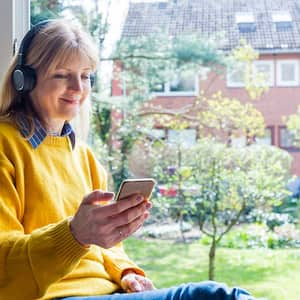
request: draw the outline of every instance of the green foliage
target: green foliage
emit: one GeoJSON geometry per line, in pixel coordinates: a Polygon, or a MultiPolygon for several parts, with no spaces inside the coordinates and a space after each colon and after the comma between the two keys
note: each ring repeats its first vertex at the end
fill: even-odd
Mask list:
{"type": "MultiPolygon", "coordinates": [[[[204,95],[201,95],[198,101],[201,108],[198,113],[198,117],[200,126],[200,131],[203,136],[207,136],[208,132],[210,136],[216,137],[220,140],[222,140],[230,146],[232,137],[243,136],[249,139],[254,136],[262,136],[264,132],[265,126],[263,115],[256,109],[252,103],[242,104],[239,100],[226,97],[223,96],[221,90],[207,99],[204,95]]],[[[251,142],[247,141],[248,145],[251,142]]]]}
{"type": "MultiPolygon", "coordinates": [[[[167,207],[170,216],[177,220],[191,220],[199,225],[200,230],[211,239],[210,265],[210,279],[213,279],[214,260],[216,247],[227,233],[237,224],[246,219],[247,215],[255,208],[264,212],[271,211],[273,206],[279,205],[288,194],[286,189],[291,159],[288,153],[272,146],[263,146],[255,145],[237,148],[232,148],[211,139],[200,139],[195,147],[184,148],[178,147],[177,152],[173,152],[173,163],[171,159],[171,152],[166,151],[168,159],[164,159],[161,155],[156,158],[158,163],[153,169],[156,178],[160,179],[164,183],[170,183],[177,188],[177,197],[158,199],[159,206],[164,202],[163,208],[167,207]],[[170,166],[174,167],[170,174],[170,166]],[[171,162],[171,166],[165,165],[171,162]]],[[[154,204],[157,199],[153,199],[154,204]]],[[[159,152],[163,154],[164,150],[159,152]]]]}
{"type": "Polygon", "coordinates": [[[30,2],[31,14],[31,24],[35,24],[43,20],[48,19],[54,19],[60,17],[63,10],[63,1],[61,0],[31,0],[30,2]]]}
{"type": "MultiPolygon", "coordinates": [[[[253,223],[248,225],[239,226],[228,233],[220,242],[220,247],[224,247],[238,249],[245,249],[268,248],[272,249],[283,248],[300,247],[300,232],[293,224],[285,223],[279,226],[275,226],[273,231],[270,231],[266,225],[262,224],[257,224],[253,223]]],[[[210,245],[211,241],[206,235],[201,239],[201,243],[205,245],[210,245]]]]}

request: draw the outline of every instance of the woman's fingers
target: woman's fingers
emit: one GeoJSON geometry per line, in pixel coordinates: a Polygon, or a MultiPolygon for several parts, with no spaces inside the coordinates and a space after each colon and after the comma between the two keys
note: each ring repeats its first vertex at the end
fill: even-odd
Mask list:
{"type": "Polygon", "coordinates": [[[129,236],[138,230],[143,224],[148,217],[149,216],[149,212],[145,212],[144,214],[138,217],[131,222],[125,225],[117,227],[115,230],[115,235],[120,238],[116,238],[120,241],[129,236]]]}
{"type": "Polygon", "coordinates": [[[105,248],[108,248],[113,246],[135,232],[144,222],[149,215],[149,210],[151,206],[150,202],[144,200],[141,195],[133,195],[124,200],[109,204],[101,205],[103,202],[112,200],[114,194],[113,193],[96,190],[91,193],[84,198],[77,212],[71,221],[70,224],[71,231],[76,239],[83,245],[95,244],[105,248]]]}
{"type": "Polygon", "coordinates": [[[142,195],[133,195],[129,197],[120,201],[103,206],[100,206],[96,209],[95,214],[97,210],[101,211],[102,216],[104,213],[104,215],[109,216],[118,215],[127,210],[137,206],[145,201],[142,195]]]}

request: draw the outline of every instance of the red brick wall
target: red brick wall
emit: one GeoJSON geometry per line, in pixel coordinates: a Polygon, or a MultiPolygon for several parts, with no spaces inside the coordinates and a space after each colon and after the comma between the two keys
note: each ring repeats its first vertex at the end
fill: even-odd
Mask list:
{"type": "MultiPolygon", "coordinates": [[[[283,116],[287,116],[296,112],[299,104],[300,106],[300,84],[296,87],[280,87],[276,86],[276,61],[284,59],[296,59],[300,61],[300,54],[281,54],[275,55],[262,55],[261,59],[274,61],[274,86],[269,89],[259,100],[251,100],[244,88],[234,88],[226,86],[226,81],[219,77],[213,81],[211,85],[212,74],[210,74],[205,82],[200,81],[200,90],[206,90],[207,95],[212,94],[217,91],[221,90],[224,96],[232,98],[236,98],[243,102],[251,101],[255,106],[263,114],[267,126],[272,126],[274,135],[273,136],[274,145],[279,146],[279,127],[284,125],[282,118],[283,116]]],[[[173,109],[179,108],[192,102],[194,97],[182,96],[160,96],[151,101],[153,103],[164,106],[162,107],[173,109]]],[[[300,152],[290,151],[290,153],[293,157],[292,170],[292,174],[300,176],[300,152]]],[[[112,95],[118,96],[123,94],[117,79],[112,82],[112,95]]]]}

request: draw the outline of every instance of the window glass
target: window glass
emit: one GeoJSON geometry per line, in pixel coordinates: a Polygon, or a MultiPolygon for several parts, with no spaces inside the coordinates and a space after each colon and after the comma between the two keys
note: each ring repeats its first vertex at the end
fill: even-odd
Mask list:
{"type": "Polygon", "coordinates": [[[164,92],[165,90],[165,84],[163,83],[154,83],[156,84],[152,84],[150,88],[151,92],[159,93],[160,92],[164,92]]]}
{"type": "Polygon", "coordinates": [[[239,66],[238,68],[232,70],[228,70],[227,75],[227,86],[230,87],[243,87],[244,85],[243,79],[244,77],[244,68],[243,66],[239,66]]]}
{"type": "Polygon", "coordinates": [[[290,81],[295,80],[295,65],[286,63],[281,65],[281,79],[284,81],[290,81]]]}
{"type": "Polygon", "coordinates": [[[273,61],[256,61],[254,62],[255,74],[259,73],[262,74],[263,74],[264,80],[269,86],[273,86],[274,84],[274,65],[273,61]]]}
{"type": "Polygon", "coordinates": [[[150,135],[151,135],[153,139],[164,139],[165,137],[165,130],[163,129],[157,128],[153,128],[150,133],[150,135]]]}
{"type": "Polygon", "coordinates": [[[259,137],[255,137],[255,143],[261,145],[272,145],[272,133],[273,133],[271,129],[272,128],[266,128],[265,131],[264,135],[259,137]]]}
{"type": "Polygon", "coordinates": [[[190,92],[195,91],[195,76],[190,74],[179,74],[181,75],[177,75],[170,83],[170,91],[173,92],[190,92]]]}
{"type": "Polygon", "coordinates": [[[278,61],[277,70],[277,84],[280,86],[295,86],[299,84],[299,73],[298,75],[299,69],[299,62],[295,60],[291,60],[287,61],[278,61]]]}
{"type": "Polygon", "coordinates": [[[196,138],[197,132],[196,134],[196,129],[192,129],[174,130],[170,129],[169,131],[168,129],[168,141],[175,144],[178,143],[188,146],[194,145],[196,142],[196,138]]]}
{"type": "Polygon", "coordinates": [[[286,148],[295,147],[294,142],[294,136],[286,127],[282,127],[281,129],[280,127],[280,146],[284,148],[286,148]]]}
{"type": "Polygon", "coordinates": [[[241,136],[239,137],[232,137],[231,141],[231,145],[234,147],[241,147],[246,146],[246,138],[245,136],[241,136]]]}

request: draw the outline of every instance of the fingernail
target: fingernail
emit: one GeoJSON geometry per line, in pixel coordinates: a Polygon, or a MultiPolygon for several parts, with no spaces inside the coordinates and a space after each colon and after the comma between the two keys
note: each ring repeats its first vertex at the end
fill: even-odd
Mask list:
{"type": "Polygon", "coordinates": [[[150,209],[152,206],[153,205],[149,202],[147,202],[145,206],[147,208],[145,209],[150,209]]]}

